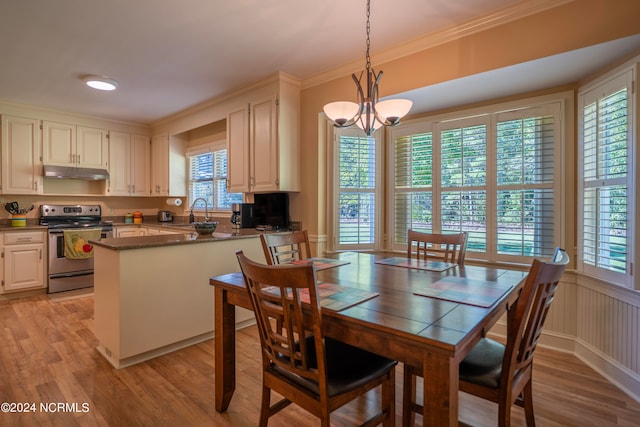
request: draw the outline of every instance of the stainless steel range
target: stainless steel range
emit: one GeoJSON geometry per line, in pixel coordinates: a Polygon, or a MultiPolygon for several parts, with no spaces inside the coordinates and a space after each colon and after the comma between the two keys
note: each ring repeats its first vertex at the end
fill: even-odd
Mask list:
{"type": "Polygon", "coordinates": [[[64,254],[64,230],[75,228],[101,228],[101,238],[112,237],[113,233],[113,227],[111,223],[106,223],[102,221],[101,209],[100,205],[40,205],[40,225],[47,226],[49,235],[48,240],[48,251],[49,255],[48,270],[48,292],[52,293],[90,287],[93,287],[93,270],[94,262],[93,258],[79,259],[67,259],[64,254]]]}

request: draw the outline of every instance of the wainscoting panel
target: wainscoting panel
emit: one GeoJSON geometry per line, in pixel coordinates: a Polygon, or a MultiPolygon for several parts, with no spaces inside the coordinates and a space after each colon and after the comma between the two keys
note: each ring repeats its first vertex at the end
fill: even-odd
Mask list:
{"type": "MultiPolygon", "coordinates": [[[[599,283],[589,278],[579,277],[579,282],[577,299],[578,311],[578,323],[577,340],[583,346],[596,352],[605,359],[619,365],[621,369],[625,370],[640,378],[640,304],[638,292],[599,283]]],[[[640,389],[636,392],[640,397],[640,389]]]]}
{"type": "MultiPolygon", "coordinates": [[[[636,400],[640,402],[640,292],[627,289],[601,282],[579,274],[574,271],[568,271],[561,281],[546,321],[540,345],[573,353],[636,400]]],[[[506,317],[504,317],[492,328],[491,333],[500,336],[506,336],[506,317]]]]}

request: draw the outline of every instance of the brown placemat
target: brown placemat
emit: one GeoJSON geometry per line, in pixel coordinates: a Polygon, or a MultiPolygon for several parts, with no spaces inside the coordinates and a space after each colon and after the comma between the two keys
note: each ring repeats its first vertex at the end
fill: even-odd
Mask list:
{"type": "MultiPolygon", "coordinates": [[[[318,295],[321,307],[334,311],[339,311],[358,304],[380,295],[376,292],[368,291],[364,291],[356,288],[348,287],[326,282],[320,282],[318,285],[318,295]]],[[[307,288],[300,291],[300,297],[303,302],[308,304],[310,300],[307,288]]],[[[268,292],[278,295],[279,288],[274,286],[270,286],[262,289],[268,292]]]]}
{"type": "Polygon", "coordinates": [[[378,265],[379,264],[408,268],[440,272],[445,271],[457,265],[458,264],[440,261],[436,261],[403,257],[393,257],[375,261],[378,265]]]}
{"type": "Polygon", "coordinates": [[[449,276],[441,279],[431,284],[420,290],[413,292],[417,295],[440,299],[454,302],[483,307],[490,307],[513,287],[510,285],[504,285],[494,282],[470,279],[462,277],[449,276]]]}
{"type": "Polygon", "coordinates": [[[342,260],[327,258],[309,258],[302,260],[295,260],[290,263],[296,265],[304,264],[308,261],[313,261],[313,267],[317,270],[322,270],[326,269],[340,266],[345,265],[350,263],[350,261],[346,261],[342,260]]]}

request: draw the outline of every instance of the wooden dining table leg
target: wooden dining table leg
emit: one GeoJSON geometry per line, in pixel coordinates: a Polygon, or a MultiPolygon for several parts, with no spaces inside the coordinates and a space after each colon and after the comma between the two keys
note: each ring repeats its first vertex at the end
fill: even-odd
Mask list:
{"type": "Polygon", "coordinates": [[[235,389],[235,305],[231,304],[227,301],[227,291],[216,287],[215,290],[215,323],[215,408],[217,412],[223,412],[227,410],[235,389]]]}
{"type": "Polygon", "coordinates": [[[455,360],[444,354],[436,353],[427,353],[423,361],[424,385],[423,425],[440,427],[449,426],[458,426],[458,384],[459,378],[458,365],[455,360]]]}

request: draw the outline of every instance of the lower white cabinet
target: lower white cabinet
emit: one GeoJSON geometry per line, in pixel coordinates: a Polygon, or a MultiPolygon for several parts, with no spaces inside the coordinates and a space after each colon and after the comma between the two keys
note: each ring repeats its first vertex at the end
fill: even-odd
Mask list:
{"type": "Polygon", "coordinates": [[[147,236],[147,228],[143,227],[135,226],[126,226],[124,227],[118,227],[114,228],[114,237],[118,238],[123,237],[130,237],[147,236]]]}
{"type": "Polygon", "coordinates": [[[45,248],[45,243],[46,233],[43,231],[28,231],[15,231],[2,233],[2,261],[1,266],[2,272],[2,293],[29,290],[42,288],[46,288],[45,271],[45,261],[46,257],[45,248]]]}

